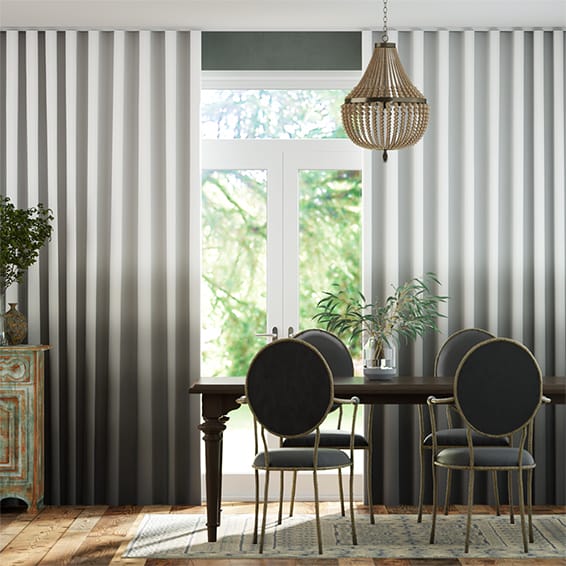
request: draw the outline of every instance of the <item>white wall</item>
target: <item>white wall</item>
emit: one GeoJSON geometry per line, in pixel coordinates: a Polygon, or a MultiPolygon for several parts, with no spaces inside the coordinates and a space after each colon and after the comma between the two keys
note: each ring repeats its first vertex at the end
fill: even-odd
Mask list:
{"type": "MultiPolygon", "coordinates": [[[[76,28],[147,29],[254,30],[364,30],[382,26],[382,0],[0,0],[0,28],[76,28]]],[[[389,22],[392,29],[425,29],[460,28],[473,29],[496,28],[502,29],[519,28],[555,28],[566,27],[566,2],[562,0],[390,0],[389,5],[389,22]]]]}

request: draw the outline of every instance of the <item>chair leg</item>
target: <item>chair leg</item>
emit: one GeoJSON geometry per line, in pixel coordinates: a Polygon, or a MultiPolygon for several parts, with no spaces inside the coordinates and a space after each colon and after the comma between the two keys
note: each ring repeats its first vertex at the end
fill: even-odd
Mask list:
{"type": "Polygon", "coordinates": [[[269,477],[269,470],[266,470],[265,475],[264,498],[263,505],[263,509],[262,526],[261,531],[259,553],[263,553],[265,533],[266,526],[266,522],[268,507],[268,499],[269,477]]]}
{"type": "Polygon", "coordinates": [[[352,533],[352,544],[357,546],[357,534],[355,524],[355,520],[353,503],[354,481],[354,475],[353,462],[350,467],[350,480],[349,484],[350,508],[350,513],[352,533]]]}
{"type": "Polygon", "coordinates": [[[513,503],[513,490],[512,485],[513,487],[512,476],[512,472],[508,471],[508,494],[510,519],[510,523],[513,524],[515,523],[513,503]]]}
{"type": "Polygon", "coordinates": [[[344,495],[343,485],[342,470],[343,469],[338,469],[339,492],[340,498],[341,510],[341,514],[344,518],[345,514],[344,495]]]}
{"type": "Polygon", "coordinates": [[[317,530],[318,548],[318,553],[321,554],[323,553],[322,546],[322,539],[320,519],[319,501],[318,482],[316,468],[313,472],[313,479],[315,499],[316,526],[317,530]]]}
{"type": "Polygon", "coordinates": [[[433,460],[432,471],[432,485],[433,489],[432,498],[432,512],[431,530],[429,543],[434,545],[435,537],[435,532],[437,509],[437,470],[433,460]]]}
{"type": "Polygon", "coordinates": [[[524,552],[528,554],[528,546],[527,531],[525,523],[524,495],[523,474],[521,470],[517,471],[518,479],[518,494],[521,523],[523,542],[524,552]]]}
{"type": "Polygon", "coordinates": [[[283,501],[284,495],[284,472],[280,470],[280,493],[279,502],[278,521],[278,525],[282,524],[283,501]]]}
{"type": "Polygon", "coordinates": [[[469,469],[468,490],[468,494],[467,517],[466,534],[465,543],[465,553],[469,553],[469,541],[471,529],[472,513],[473,500],[474,490],[474,471],[469,469]]]}
{"type": "Polygon", "coordinates": [[[419,488],[418,513],[417,520],[418,524],[422,522],[422,518],[424,498],[424,448],[421,442],[419,454],[420,475],[419,488]]]}
{"type": "Polygon", "coordinates": [[[527,507],[529,526],[529,542],[534,543],[534,537],[532,521],[532,493],[533,485],[532,487],[533,479],[533,470],[529,469],[527,473],[527,507]]]}
{"type": "Polygon", "coordinates": [[[445,498],[444,507],[444,515],[448,515],[449,504],[450,498],[451,485],[452,475],[452,469],[447,469],[446,484],[445,498]]]}
{"type": "Polygon", "coordinates": [[[297,474],[297,470],[293,471],[292,492],[291,490],[290,504],[289,517],[293,517],[294,508],[295,496],[296,492],[297,474]]]}
{"type": "Polygon", "coordinates": [[[370,524],[375,524],[374,512],[373,507],[373,498],[372,475],[371,476],[372,468],[372,452],[371,447],[366,453],[366,487],[367,491],[368,503],[370,518],[370,524]]]}
{"type": "Polygon", "coordinates": [[[500,503],[498,486],[497,471],[493,470],[492,472],[493,484],[494,493],[496,508],[496,515],[500,517],[500,503]]]}
{"type": "Polygon", "coordinates": [[[255,480],[255,494],[254,525],[253,538],[252,543],[257,545],[258,539],[258,526],[259,504],[259,472],[256,468],[254,472],[255,480]]]}

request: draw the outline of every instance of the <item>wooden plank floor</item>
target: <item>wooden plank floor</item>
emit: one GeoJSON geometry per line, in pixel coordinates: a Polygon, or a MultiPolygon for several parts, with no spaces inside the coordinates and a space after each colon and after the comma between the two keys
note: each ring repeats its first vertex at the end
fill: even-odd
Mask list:
{"type": "MultiPolygon", "coordinates": [[[[27,514],[20,509],[3,508],[0,514],[0,566],[56,566],[68,564],[94,565],[179,566],[370,566],[451,566],[486,565],[529,566],[533,565],[556,566],[566,566],[566,559],[522,559],[519,550],[516,559],[495,560],[491,559],[447,559],[425,560],[389,559],[261,559],[185,560],[123,559],[122,555],[145,513],[205,513],[205,508],[201,506],[181,507],[159,506],[123,506],[119,507],[97,506],[45,507],[38,515],[27,514]]],[[[224,503],[223,513],[253,513],[253,503],[224,503]]],[[[415,508],[378,506],[375,512],[379,514],[396,513],[415,513],[415,508]]],[[[537,514],[552,513],[566,513],[566,507],[545,506],[534,509],[537,514]]],[[[296,513],[315,513],[312,503],[298,503],[296,513]]],[[[337,503],[321,503],[323,513],[332,513],[338,510],[337,503]]],[[[494,508],[475,506],[474,513],[494,513],[494,508]]],[[[453,506],[450,513],[464,513],[466,508],[459,506],[453,506]]],[[[367,513],[367,508],[360,506],[356,509],[359,515],[367,513]]]]}

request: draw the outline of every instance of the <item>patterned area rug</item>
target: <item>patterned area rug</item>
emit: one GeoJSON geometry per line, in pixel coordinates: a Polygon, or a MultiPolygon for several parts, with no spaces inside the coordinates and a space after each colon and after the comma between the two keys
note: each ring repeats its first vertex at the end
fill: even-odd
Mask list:
{"type": "MultiPolygon", "coordinates": [[[[291,518],[285,518],[282,525],[277,525],[274,517],[269,517],[264,554],[259,556],[257,545],[252,544],[253,514],[224,514],[216,543],[207,543],[206,517],[202,515],[180,514],[146,514],[143,518],[136,534],[123,556],[130,558],[228,558],[287,557],[308,558],[318,556],[315,520],[312,515],[301,515],[291,518]]],[[[335,515],[323,516],[322,521],[324,558],[352,557],[379,558],[447,558],[464,556],[465,515],[438,516],[435,545],[429,544],[431,518],[427,515],[419,525],[415,515],[376,515],[376,525],[371,525],[366,515],[357,516],[358,546],[352,545],[349,520],[335,515]]],[[[473,519],[469,557],[509,558],[546,557],[566,558],[566,515],[539,515],[533,517],[535,543],[530,543],[528,556],[522,552],[522,538],[519,516],[514,525],[510,524],[508,516],[475,515],[473,519]]]]}

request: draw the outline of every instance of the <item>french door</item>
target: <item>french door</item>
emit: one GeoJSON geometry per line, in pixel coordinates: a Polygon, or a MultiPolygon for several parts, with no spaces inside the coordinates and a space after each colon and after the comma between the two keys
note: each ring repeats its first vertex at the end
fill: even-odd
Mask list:
{"type": "MultiPolygon", "coordinates": [[[[316,312],[316,301],[335,283],[342,283],[345,271],[359,289],[361,284],[361,152],[345,139],[320,140],[203,140],[202,145],[203,195],[203,287],[209,296],[203,298],[203,305],[208,305],[209,312],[203,312],[203,375],[243,375],[255,352],[270,340],[287,336],[314,325],[312,317],[316,312]],[[223,332],[230,332],[223,342],[218,341],[223,332]],[[239,326],[233,321],[240,316],[239,326]]],[[[251,417],[241,410],[231,413],[224,444],[224,497],[241,499],[254,493],[250,464],[253,456],[251,417]]],[[[331,486],[321,482],[321,496],[331,498],[337,494],[334,476],[331,486]]],[[[310,477],[299,493],[308,495],[310,477]]]]}
{"type": "MultiPolygon", "coordinates": [[[[264,184],[263,192],[258,191],[255,206],[267,226],[264,258],[258,258],[265,272],[265,326],[256,328],[257,333],[271,334],[275,328],[278,337],[286,336],[304,326],[307,320],[300,320],[300,285],[303,277],[312,277],[312,273],[299,273],[301,247],[300,208],[302,176],[316,171],[325,172],[347,173],[358,185],[361,181],[361,153],[346,140],[207,140],[203,142],[202,159],[202,169],[208,174],[220,175],[229,183],[229,177],[253,176],[264,184]]],[[[322,197],[330,200],[333,196],[329,187],[319,186],[322,197]]],[[[358,216],[359,223],[345,229],[361,234],[361,212],[358,216]]],[[[320,241],[320,247],[338,248],[336,241],[320,241]]],[[[321,291],[328,289],[335,281],[330,278],[331,270],[327,269],[329,275],[327,283],[321,291]]],[[[303,271],[308,271],[306,263],[312,258],[304,257],[303,271]]],[[[238,199],[238,193],[230,195],[234,204],[238,199]]],[[[335,230],[343,230],[344,226],[337,226],[335,230]]],[[[233,184],[233,191],[239,188],[233,184]]],[[[245,242],[234,242],[239,245],[245,242]]]]}

